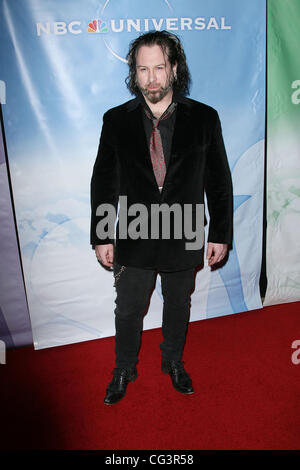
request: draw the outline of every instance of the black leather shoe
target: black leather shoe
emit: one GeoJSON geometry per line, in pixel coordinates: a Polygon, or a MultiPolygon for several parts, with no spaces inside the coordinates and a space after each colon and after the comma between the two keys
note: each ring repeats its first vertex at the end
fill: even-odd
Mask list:
{"type": "Polygon", "coordinates": [[[169,374],[171,378],[174,388],[179,392],[185,394],[191,394],[194,392],[191,379],[188,373],[185,371],[184,366],[182,361],[169,360],[162,359],[162,370],[165,374],[169,374]]]}
{"type": "Polygon", "coordinates": [[[116,368],[113,372],[114,376],[108,387],[106,391],[106,395],[104,401],[104,403],[108,405],[112,405],[118,402],[125,396],[126,390],[128,383],[136,380],[137,376],[137,372],[136,368],[131,369],[121,368],[116,368]]]}

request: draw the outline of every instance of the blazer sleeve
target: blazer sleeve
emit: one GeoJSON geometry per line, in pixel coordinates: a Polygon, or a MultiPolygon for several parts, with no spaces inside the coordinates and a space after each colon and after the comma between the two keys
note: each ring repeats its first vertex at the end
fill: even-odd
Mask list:
{"type": "MultiPolygon", "coordinates": [[[[97,215],[97,208],[103,204],[109,204],[113,207],[116,215],[119,196],[119,168],[115,143],[116,141],[114,127],[107,111],[103,117],[103,124],[98,149],[97,155],[93,169],[90,191],[91,201],[91,219],[90,242],[93,246],[103,244],[114,243],[114,230],[110,230],[106,237],[99,238],[97,232],[97,224],[109,214],[101,215],[97,215]]],[[[115,224],[115,216],[113,221],[115,224]]]]}
{"type": "Polygon", "coordinates": [[[217,111],[216,114],[215,125],[213,130],[211,142],[207,157],[204,183],[210,219],[208,235],[208,242],[231,244],[233,235],[233,192],[231,175],[223,139],[220,120],[217,111]]]}

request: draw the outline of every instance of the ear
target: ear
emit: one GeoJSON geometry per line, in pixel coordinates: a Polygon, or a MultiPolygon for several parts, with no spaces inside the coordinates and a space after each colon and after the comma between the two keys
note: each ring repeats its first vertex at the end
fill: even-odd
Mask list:
{"type": "Polygon", "coordinates": [[[177,63],[175,63],[172,67],[172,69],[175,79],[177,75],[177,63]]]}

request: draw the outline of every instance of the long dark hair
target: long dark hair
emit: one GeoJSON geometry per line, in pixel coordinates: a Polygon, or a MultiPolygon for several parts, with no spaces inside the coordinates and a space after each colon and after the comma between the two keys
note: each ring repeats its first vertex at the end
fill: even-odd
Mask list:
{"type": "Polygon", "coordinates": [[[177,64],[177,75],[173,85],[173,90],[179,92],[184,95],[188,95],[191,82],[190,73],[186,61],[185,53],[181,44],[180,39],[175,35],[164,30],[162,31],[151,31],[141,35],[130,43],[129,50],[126,58],[128,62],[129,70],[129,74],[125,81],[126,84],[130,92],[135,95],[139,92],[139,89],[136,82],[136,59],[138,51],[141,46],[146,46],[159,45],[167,56],[172,67],[173,65],[177,64]]]}

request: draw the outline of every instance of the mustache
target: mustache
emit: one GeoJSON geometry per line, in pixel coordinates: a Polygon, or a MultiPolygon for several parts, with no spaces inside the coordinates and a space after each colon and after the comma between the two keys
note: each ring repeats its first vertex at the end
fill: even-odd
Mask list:
{"type": "Polygon", "coordinates": [[[140,89],[146,92],[152,93],[152,90],[148,88],[153,87],[154,87],[157,89],[153,92],[157,93],[158,92],[162,92],[169,91],[172,87],[173,84],[171,83],[169,83],[164,86],[163,86],[159,84],[151,83],[140,89]]]}

